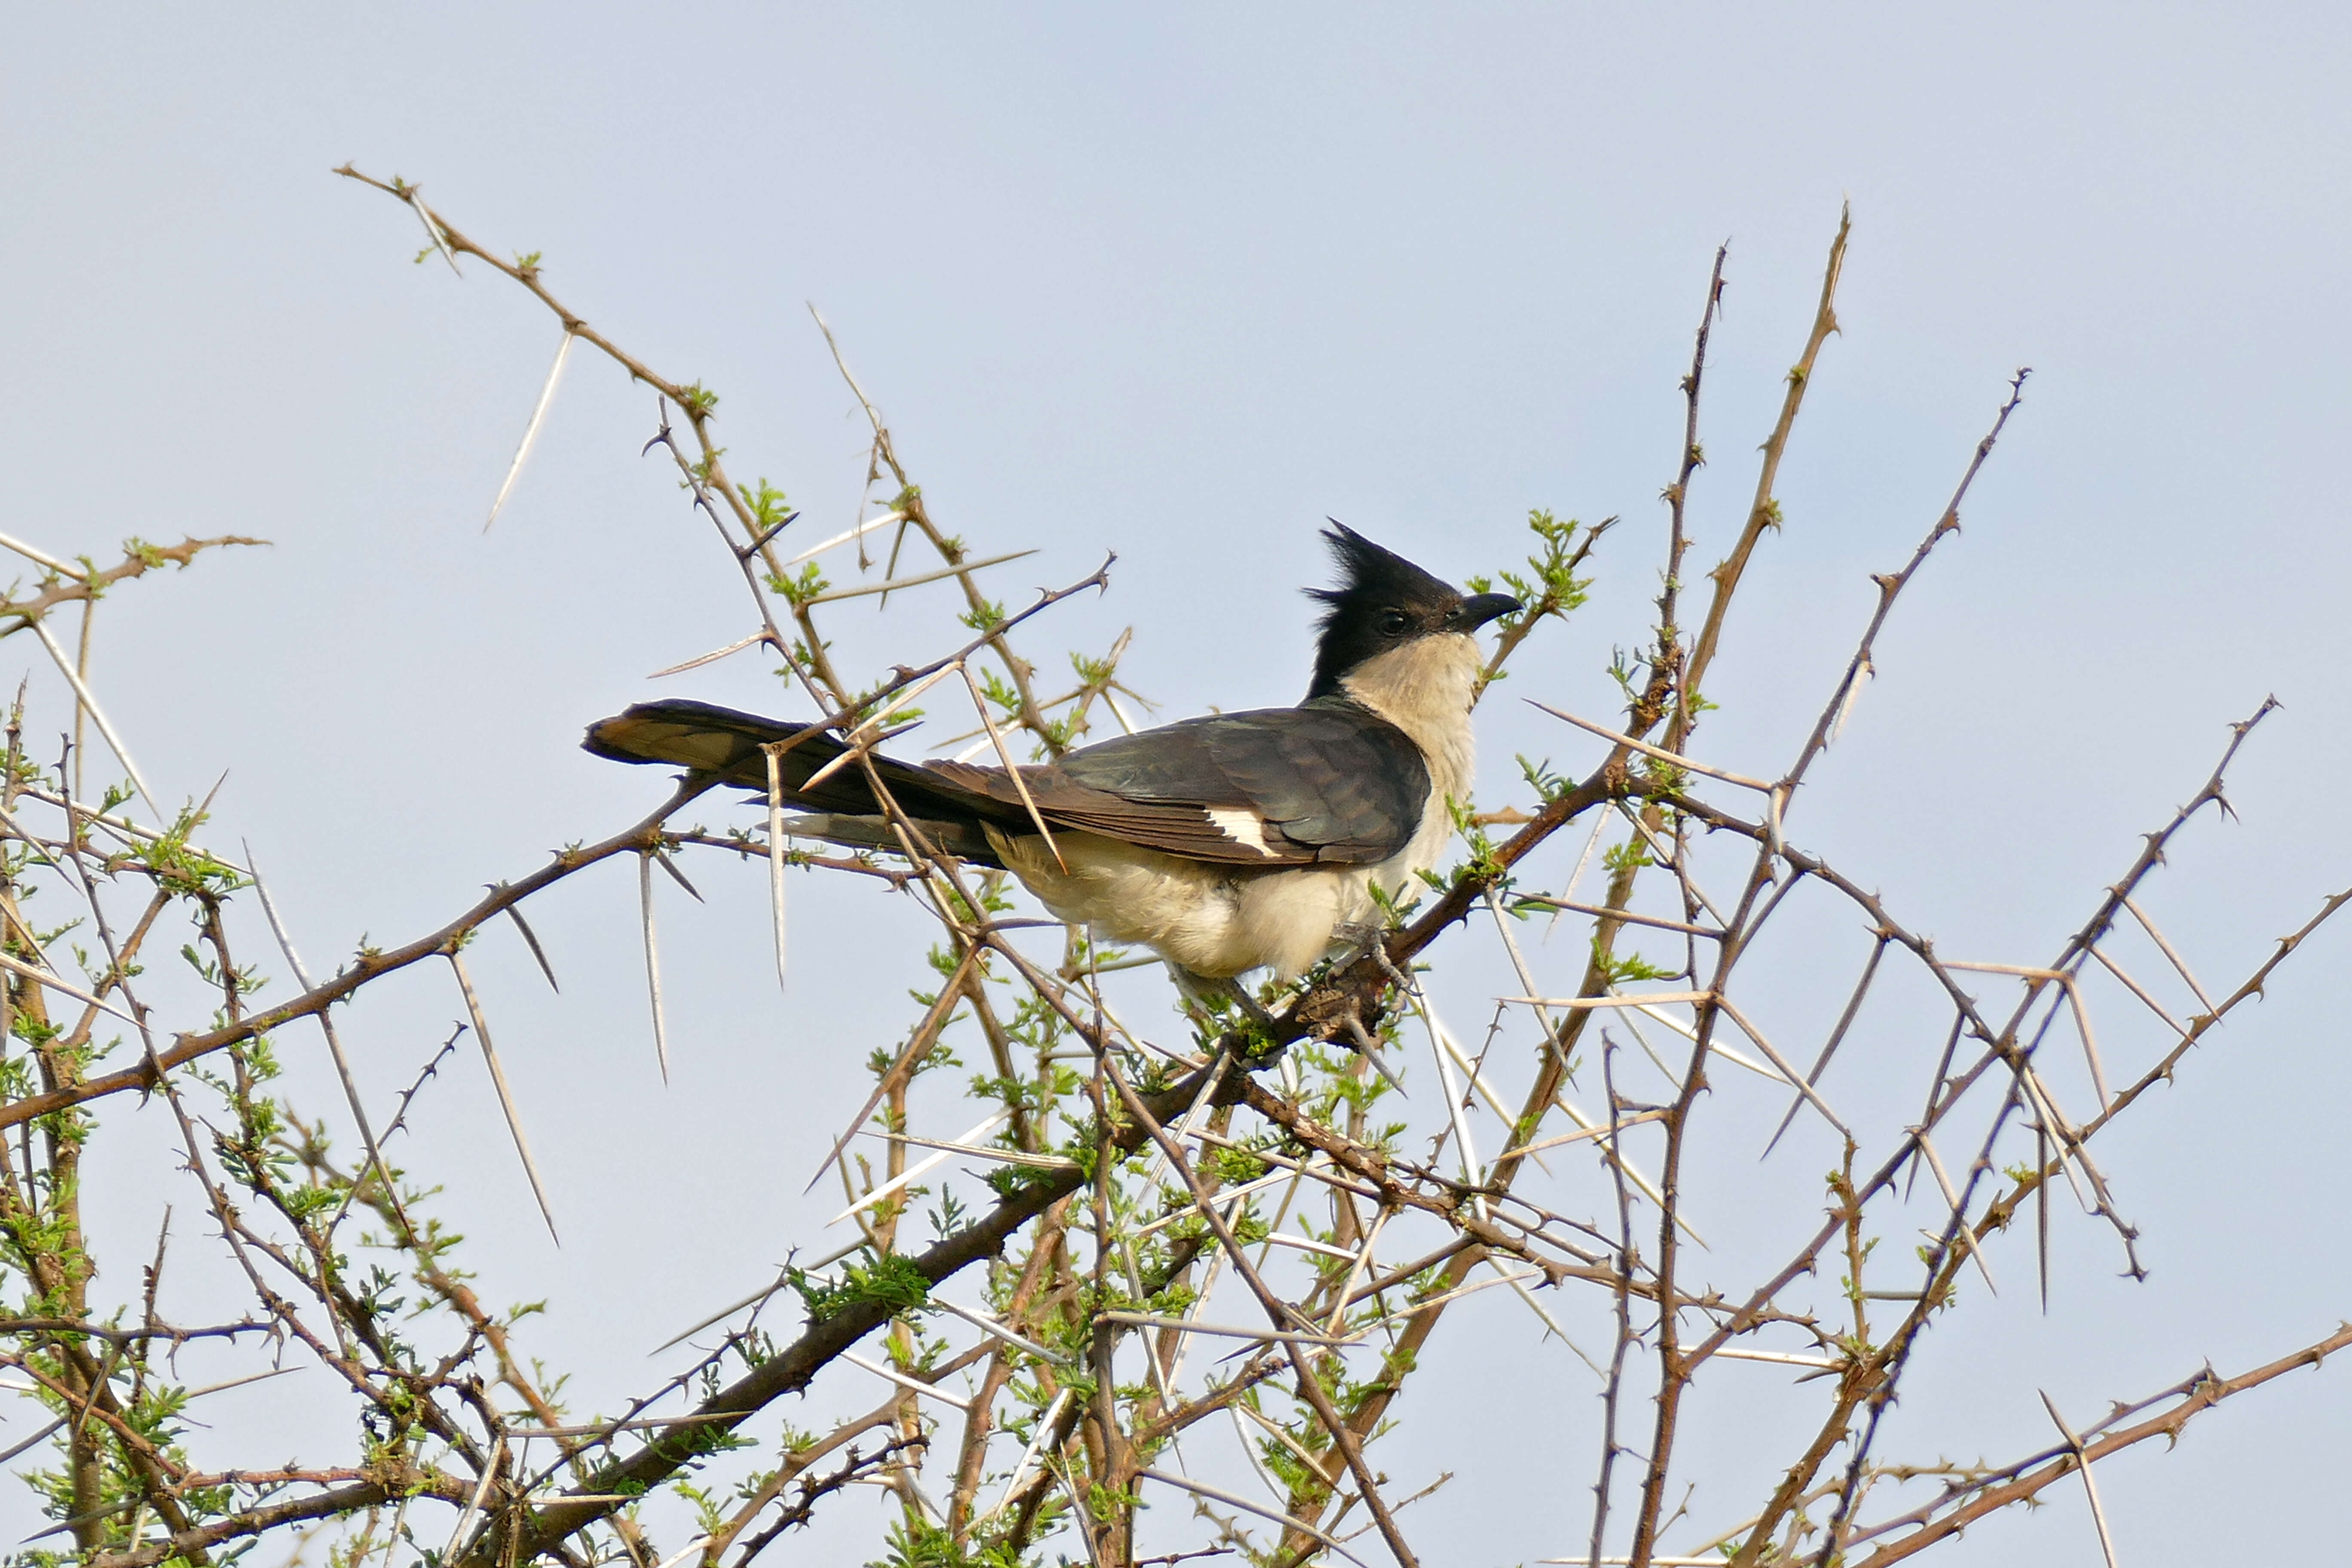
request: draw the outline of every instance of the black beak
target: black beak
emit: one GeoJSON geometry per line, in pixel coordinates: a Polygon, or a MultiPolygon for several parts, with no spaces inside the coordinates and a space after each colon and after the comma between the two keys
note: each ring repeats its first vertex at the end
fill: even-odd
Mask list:
{"type": "Polygon", "coordinates": [[[1449,629],[1466,634],[1500,616],[1523,609],[1521,601],[1507,594],[1486,593],[1465,599],[1448,616],[1449,629]]]}

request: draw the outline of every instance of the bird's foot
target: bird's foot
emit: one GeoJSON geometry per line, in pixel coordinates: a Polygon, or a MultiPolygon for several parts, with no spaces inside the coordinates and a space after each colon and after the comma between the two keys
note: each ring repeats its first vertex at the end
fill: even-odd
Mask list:
{"type": "Polygon", "coordinates": [[[1412,984],[1409,976],[1396,966],[1388,955],[1385,939],[1388,933],[1386,928],[1365,922],[1349,922],[1335,927],[1333,933],[1336,942],[1354,946],[1360,955],[1370,957],[1390,981],[1407,993],[1412,991],[1412,984]]]}

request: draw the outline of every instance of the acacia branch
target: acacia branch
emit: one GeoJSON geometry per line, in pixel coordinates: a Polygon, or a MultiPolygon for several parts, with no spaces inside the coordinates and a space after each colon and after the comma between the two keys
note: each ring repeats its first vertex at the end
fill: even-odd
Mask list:
{"type": "Polygon", "coordinates": [[[22,599],[0,599],[0,616],[16,616],[18,624],[0,632],[0,637],[15,633],[61,604],[96,600],[115,584],[136,578],[169,563],[184,568],[203,551],[229,546],[263,546],[269,542],[243,536],[229,535],[203,539],[189,537],[177,545],[159,546],[134,538],[123,543],[124,561],[105,568],[92,568],[85,558],[79,568],[19,545],[14,548],[44,565],[51,575],[41,590],[22,599]]]}
{"type": "MultiPolygon", "coordinates": [[[[437,931],[389,952],[364,951],[329,980],[286,1002],[214,1029],[180,1035],[172,1046],[135,1067],[0,1105],[0,1130],[110,1094],[154,1089],[163,1073],[302,1018],[321,1013],[385,974],[454,950],[484,923],[549,887],[588,867],[624,853],[644,853],[666,847],[677,838],[664,828],[668,817],[722,781],[709,776],[688,775],[656,810],[628,829],[590,847],[559,850],[548,865],[515,882],[496,884],[483,900],[437,931]]],[[[985,633],[956,652],[913,669],[901,667],[882,691],[817,720],[802,733],[805,735],[849,722],[875,700],[954,663],[988,640],[985,633]]],[[[1093,574],[1064,588],[1047,591],[1006,625],[1013,624],[1087,589],[1103,588],[1113,557],[1093,574]]]]}
{"type": "Polygon", "coordinates": [[[498,885],[468,910],[434,932],[389,952],[364,951],[327,981],[289,1000],[210,1030],[179,1035],[173,1045],[132,1068],[0,1105],[0,1130],[111,1094],[155,1089],[170,1070],[325,1010],[376,979],[431,957],[451,952],[478,927],[511,906],[587,867],[625,852],[651,850],[663,841],[662,825],[670,815],[713,786],[715,779],[689,780],[682,783],[662,806],[633,826],[593,847],[559,850],[549,865],[516,882],[498,885]]]}
{"type": "Polygon", "coordinates": [[[190,1527],[163,1538],[124,1549],[100,1552],[89,1560],[89,1568],[143,1568],[196,1553],[214,1544],[264,1533],[285,1525],[337,1517],[419,1491],[462,1504],[470,1495],[470,1488],[436,1471],[411,1468],[383,1479],[360,1481],[302,1498],[261,1505],[205,1524],[190,1527]]]}
{"type": "MultiPolygon", "coordinates": [[[[1669,742],[1678,751],[1697,717],[1694,702],[1717,650],[1727,611],[1754,550],[1766,530],[1779,527],[1780,519],[1773,485],[1797,415],[1806,394],[1816,358],[1828,335],[1839,330],[1833,302],[1851,226],[1850,208],[1843,209],[1825,268],[1816,315],[1802,354],[1787,375],[1787,389],[1779,420],[1764,446],[1755,495],[1747,522],[1729,554],[1709,574],[1716,587],[1679,687],[1680,699],[1669,742]]],[[[1675,521],[1680,521],[1679,497],[1675,521]]]]}
{"type": "Polygon", "coordinates": [[[2352,1344],[2352,1323],[2314,1343],[2230,1380],[2218,1378],[2208,1369],[2188,1380],[2177,1405],[2137,1424],[2082,1443],[2079,1451],[2063,1445],[1950,1492],[1917,1513],[1874,1527],[1851,1539],[1858,1542],[1916,1522],[1918,1529],[1854,1562],[1853,1568],[1880,1568],[1908,1557],[1959,1531],[1984,1516],[2031,1499],[2053,1483],[2117,1452],[2159,1436],[2176,1441],[2192,1417],[2232,1396],[2304,1367],[2319,1367],[2329,1355],[2352,1344]]]}
{"type": "MultiPolygon", "coordinates": [[[[518,1549],[522,1561],[551,1550],[615,1511],[630,1496],[658,1487],[695,1460],[708,1442],[731,1430],[779,1398],[803,1391],[819,1373],[871,1331],[888,1323],[905,1309],[887,1301],[865,1299],[846,1302],[733,1383],[704,1400],[692,1414],[669,1425],[662,1437],[598,1468],[578,1489],[535,1503],[531,1526],[518,1549]]],[[[1057,1168],[1033,1173],[1015,1194],[1001,1199],[989,1212],[907,1260],[933,1289],[971,1265],[995,1258],[1020,1227],[1084,1184],[1082,1170],[1057,1168]]],[[[1215,1069],[1213,1066],[1143,1100],[1160,1117],[1181,1113],[1195,1100],[1215,1069]]],[[[1132,1152],[1147,1140],[1143,1129],[1131,1121],[1114,1130],[1109,1142],[1121,1152],[1132,1152]]],[[[469,1560],[470,1568],[491,1568],[497,1559],[486,1543],[469,1560]]]]}

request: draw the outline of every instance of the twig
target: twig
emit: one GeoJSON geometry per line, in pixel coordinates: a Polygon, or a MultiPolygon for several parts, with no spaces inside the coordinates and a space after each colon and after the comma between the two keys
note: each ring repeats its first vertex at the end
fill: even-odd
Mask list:
{"type": "Polygon", "coordinates": [[[1729,554],[1709,574],[1715,588],[1702,627],[1694,644],[1682,681],[1675,722],[1669,735],[1677,751],[1696,717],[1692,697],[1703,691],[1705,679],[1718,645],[1725,616],[1751,554],[1767,528],[1778,528],[1780,518],[1774,489],[1778,468],[1811,379],[1816,358],[1828,335],[1839,330],[1833,303],[1851,227],[1851,210],[1842,210],[1839,227],[1829,254],[1813,325],[1802,353],[1787,377],[1788,388],[1778,422],[1764,446],[1754,498],[1745,527],[1729,554]]]}
{"type": "Polygon", "coordinates": [[[551,1239],[561,1245],[548,1196],[520,1121],[518,1109],[494,1046],[469,976],[459,953],[452,950],[446,956],[459,984],[471,1024],[483,1054],[513,1141],[551,1239]]]}
{"type": "MultiPolygon", "coordinates": [[[[388,1190],[394,1179],[367,1119],[352,1070],[329,1012],[317,1015],[334,1066],[365,1150],[388,1190]]],[[[313,985],[261,878],[248,842],[244,847],[248,867],[253,867],[254,887],[267,920],[297,981],[308,992],[313,985]]]]}
{"type": "Polygon", "coordinates": [[[1675,767],[1765,794],[1773,792],[1774,784],[1700,763],[1675,751],[1659,747],[1530,698],[1529,703],[1542,711],[1612,742],[1675,767]]]}
{"type": "Polygon", "coordinates": [[[1307,1535],[1360,1565],[1364,1562],[1336,1538],[1292,1515],[1282,1513],[1208,1483],[1172,1475],[1149,1467],[1138,1470],[1139,1477],[1218,1501],[1307,1535]]]}
{"type": "Polygon", "coordinates": [[[828,1229],[862,1210],[882,1202],[959,1152],[970,1152],[974,1142],[1013,1114],[1009,1109],[1000,1109],[956,1138],[935,1145],[939,1152],[864,1194],[825,1224],[828,1229]]]}
{"type": "MultiPolygon", "coordinates": [[[[509,904],[504,911],[518,930],[551,990],[560,994],[561,989],[549,959],[535,932],[522,914],[520,904],[509,904]]],[[[309,989],[309,983],[304,981],[305,988],[309,989]]]]}
{"type": "Polygon", "coordinates": [[[841,1360],[907,1389],[961,1411],[970,1411],[970,1402],[948,1394],[931,1384],[848,1352],[843,1352],[841,1360]]]}
{"type": "Polygon", "coordinates": [[[645,962],[648,988],[653,1032],[661,1078],[666,1085],[669,1079],[669,1066],[651,878],[655,851],[649,850],[640,853],[639,882],[645,962]]]}
{"type": "Polygon", "coordinates": [[[169,818],[85,680],[40,618],[35,617],[28,624],[68,684],[82,710],[87,711],[140,794],[157,815],[160,824],[169,818]]]}
{"type": "Polygon", "coordinates": [[[1012,754],[988,711],[985,699],[966,667],[960,669],[977,712],[1010,780],[1034,826],[1063,871],[1066,874],[1068,868],[1048,826],[1033,796],[1020,765],[1012,754]]]}
{"type": "Polygon", "coordinates": [[[1038,552],[1034,548],[971,562],[966,562],[922,574],[822,593],[803,601],[803,608],[879,594],[960,576],[982,568],[1022,559],[1038,552]]]}
{"type": "Polygon", "coordinates": [[[647,679],[660,679],[691,670],[730,657],[734,654],[768,641],[771,634],[764,627],[724,647],[650,673],[647,679]]]}
{"type": "MultiPolygon", "coordinates": [[[[1139,1121],[1194,1195],[1204,1219],[1231,1259],[1234,1268],[1277,1323],[1286,1313],[1278,1298],[1266,1287],[1220,1216],[1182,1152],[1155,1121],[1141,1099],[1106,1057],[1103,1068],[1132,1117],[1139,1121]]],[[[1323,1423],[1354,1478],[1360,1492],[1402,1568],[1417,1568],[1417,1560],[1400,1534],[1351,1431],[1339,1413],[1297,1344],[1285,1341],[1284,1347],[1298,1374],[1298,1389],[1323,1423]]]]}
{"type": "Polygon", "coordinates": [[[2195,1415],[2229,1398],[2300,1369],[2319,1366],[2335,1352],[2352,1346],[2352,1324],[2347,1324],[2312,1344],[2232,1378],[2223,1379],[2206,1367],[2156,1399],[2176,1399],[2170,1408],[2129,1426],[2086,1437],[2079,1450],[2068,1444],[1990,1472],[1907,1515],[1861,1530],[1849,1538],[1855,1545],[1909,1526],[1913,1531],[1854,1561],[1854,1568],[1885,1568],[1957,1533],[1982,1517],[2033,1497],[2052,1484],[2113,1454],[2159,1436],[2174,1441],[2195,1415]]]}
{"type": "Polygon", "coordinates": [[[2112,1538],[2090,1465],[2085,1459],[2082,1439],[2069,1427],[2046,1392],[2037,1390],[2047,1411],[2075,1458],[2084,1482],[2091,1511],[2107,1568],[2119,1568],[2112,1538]]]}
{"type": "Polygon", "coordinates": [[[548,866],[516,882],[499,884],[471,909],[439,930],[391,952],[366,951],[334,976],[299,996],[205,1031],[179,1036],[173,1046],[156,1053],[152,1061],[0,1105],[0,1128],[13,1126],[56,1110],[121,1092],[151,1089],[161,1074],[315,1014],[344,999],[377,977],[450,951],[452,946],[492,917],[552,883],[620,852],[638,850],[655,841],[661,821],[714,785],[715,780],[687,780],[656,811],[633,827],[588,848],[561,850],[548,866]]]}
{"type": "Polygon", "coordinates": [[[482,530],[486,535],[497,521],[530,453],[560,382],[576,333],[568,328],[562,334],[559,348],[509,467],[496,495],[482,530]]]}

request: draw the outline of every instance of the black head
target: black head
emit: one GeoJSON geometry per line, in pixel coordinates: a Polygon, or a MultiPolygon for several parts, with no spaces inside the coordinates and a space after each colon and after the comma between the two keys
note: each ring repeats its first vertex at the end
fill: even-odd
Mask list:
{"type": "Polygon", "coordinates": [[[1468,635],[1493,618],[1522,608],[1519,601],[1505,594],[1485,594],[1465,597],[1460,591],[1334,521],[1324,535],[1339,566],[1339,586],[1307,591],[1329,607],[1321,621],[1311,699],[1338,692],[1341,678],[1366,660],[1423,637],[1449,634],[1468,635]]]}

